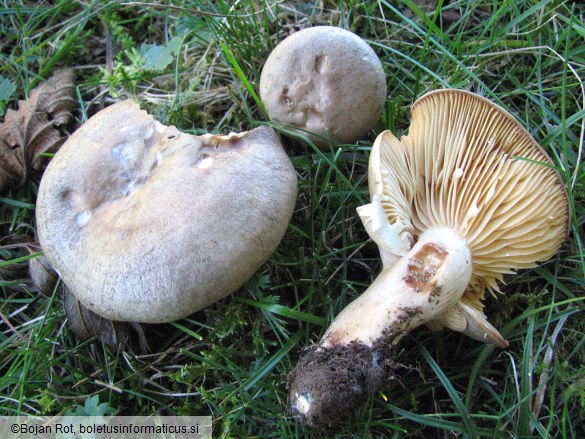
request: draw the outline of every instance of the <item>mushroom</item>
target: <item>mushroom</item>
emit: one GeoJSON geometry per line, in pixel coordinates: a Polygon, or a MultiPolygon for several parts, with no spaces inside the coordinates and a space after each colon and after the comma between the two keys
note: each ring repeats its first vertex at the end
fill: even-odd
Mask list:
{"type": "Polygon", "coordinates": [[[413,104],[410,132],[399,140],[389,130],[379,135],[371,150],[368,175],[371,203],[358,208],[358,213],[369,235],[379,248],[384,268],[368,289],[341,312],[327,330],[320,343],[306,350],[289,377],[289,401],[295,417],[309,425],[332,424],[349,415],[355,407],[386,384],[393,377],[396,344],[413,328],[426,323],[437,329],[445,325],[478,340],[504,347],[509,344],[487,320],[482,305],[485,291],[498,292],[503,275],[534,266],[554,255],[568,234],[569,211],[565,187],[550,158],[527,131],[506,111],[486,99],[469,92],[454,90],[442,90],[426,94],[413,104]]]}
{"type": "Polygon", "coordinates": [[[42,179],[39,190],[36,215],[40,243],[48,260],[78,300],[96,314],[111,320],[151,323],[175,321],[205,307],[238,289],[273,253],[285,233],[294,208],[297,189],[296,173],[275,132],[266,126],[241,134],[195,136],[178,131],[175,127],[162,125],[131,101],[123,101],[108,107],[91,118],[69,138],[52,160],[42,179]]]}
{"type": "Polygon", "coordinates": [[[340,143],[353,143],[367,134],[380,118],[386,95],[386,83],[384,71],[379,58],[367,43],[355,34],[340,28],[328,26],[317,26],[294,33],[276,46],[269,56],[262,70],[260,81],[260,93],[261,99],[271,120],[296,127],[300,134],[306,132],[308,139],[319,146],[326,146],[328,139],[340,143]]]}

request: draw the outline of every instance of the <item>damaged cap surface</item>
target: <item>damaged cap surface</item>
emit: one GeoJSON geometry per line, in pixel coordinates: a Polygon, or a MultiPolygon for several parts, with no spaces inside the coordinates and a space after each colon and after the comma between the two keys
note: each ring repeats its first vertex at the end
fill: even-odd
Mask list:
{"type": "Polygon", "coordinates": [[[99,112],[74,133],[52,160],[43,177],[39,191],[37,210],[38,233],[42,247],[51,264],[74,294],[90,310],[108,319],[153,323],[173,321],[205,307],[239,288],[265,261],[274,251],[282,238],[292,214],[297,191],[296,174],[274,131],[264,126],[243,134],[193,136],[157,122],[134,102],[124,101],[99,112]]]}
{"type": "Polygon", "coordinates": [[[386,97],[386,83],[384,71],[379,58],[367,43],[355,34],[340,28],[325,26],[318,26],[299,31],[282,41],[270,54],[262,71],[260,81],[260,95],[271,120],[290,125],[310,133],[307,137],[317,145],[326,145],[327,138],[340,143],[352,143],[364,136],[372,129],[380,117],[386,97]]]}

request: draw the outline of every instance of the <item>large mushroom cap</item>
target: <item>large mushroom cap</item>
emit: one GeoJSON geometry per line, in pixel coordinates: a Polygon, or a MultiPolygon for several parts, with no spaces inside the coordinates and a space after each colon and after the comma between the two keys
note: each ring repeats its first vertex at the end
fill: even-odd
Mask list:
{"type": "MultiPolygon", "coordinates": [[[[466,240],[472,256],[473,270],[471,280],[463,298],[464,305],[480,310],[485,289],[498,292],[498,281],[503,282],[503,275],[519,269],[534,267],[537,262],[547,260],[556,252],[568,234],[569,210],[565,187],[550,158],[521,124],[499,106],[473,93],[457,90],[442,90],[425,94],[414,103],[409,133],[399,140],[388,131],[380,135],[374,146],[370,160],[369,177],[370,193],[373,200],[378,199],[388,224],[376,232],[383,260],[391,263],[404,254],[425,230],[433,228],[449,228],[466,240]]],[[[369,213],[364,211],[366,221],[369,213]]]]}
{"type": "Polygon", "coordinates": [[[133,102],[125,100],[98,113],[74,133],[52,160],[42,179],[37,204],[37,219],[40,242],[48,259],[77,298],[92,311],[108,319],[154,323],[176,320],[205,307],[239,288],[274,251],[282,238],[291,217],[296,197],[296,174],[275,133],[269,128],[261,127],[243,134],[193,136],[160,124],[133,102]]]}
{"type": "Polygon", "coordinates": [[[325,145],[327,137],[339,143],[352,143],[364,136],[372,129],[380,117],[386,97],[386,83],[383,67],[378,57],[366,42],[356,35],[344,29],[328,26],[319,26],[301,30],[282,41],[270,54],[262,71],[260,81],[260,95],[271,120],[291,125],[309,133],[308,137],[317,145],[325,145]]]}

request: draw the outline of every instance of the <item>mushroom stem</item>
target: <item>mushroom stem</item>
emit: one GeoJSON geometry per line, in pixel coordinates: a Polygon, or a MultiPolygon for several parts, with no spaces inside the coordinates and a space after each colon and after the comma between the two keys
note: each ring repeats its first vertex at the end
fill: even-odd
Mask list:
{"type": "Polygon", "coordinates": [[[471,256],[466,242],[450,229],[443,228],[429,230],[422,235],[416,245],[393,266],[385,268],[367,290],[341,312],[324,336],[320,346],[327,348],[342,343],[357,341],[371,347],[374,342],[384,334],[391,334],[399,338],[412,329],[440,316],[459,301],[471,277],[471,256]]]}
{"type": "Polygon", "coordinates": [[[306,350],[289,378],[289,398],[293,412],[299,420],[309,425],[333,424],[350,413],[369,396],[381,389],[392,376],[396,366],[393,362],[395,346],[402,337],[415,327],[438,318],[459,302],[470,280],[472,271],[471,253],[465,240],[450,228],[433,228],[423,233],[410,251],[392,266],[385,268],[366,291],[341,312],[318,345],[306,350]]]}

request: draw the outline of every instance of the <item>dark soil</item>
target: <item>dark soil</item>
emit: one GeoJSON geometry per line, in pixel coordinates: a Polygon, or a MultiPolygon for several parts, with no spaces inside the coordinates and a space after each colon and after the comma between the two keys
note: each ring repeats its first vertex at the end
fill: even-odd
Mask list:
{"type": "Polygon", "coordinates": [[[391,335],[380,338],[371,348],[361,343],[353,342],[348,345],[337,345],[328,349],[312,346],[304,351],[297,365],[289,375],[287,385],[289,392],[289,403],[291,411],[296,420],[309,426],[328,426],[339,423],[349,418],[353,413],[369,396],[386,387],[394,378],[394,371],[402,366],[394,362],[395,350],[391,346],[391,335]],[[299,404],[298,397],[302,398],[303,402],[299,404]]]}

